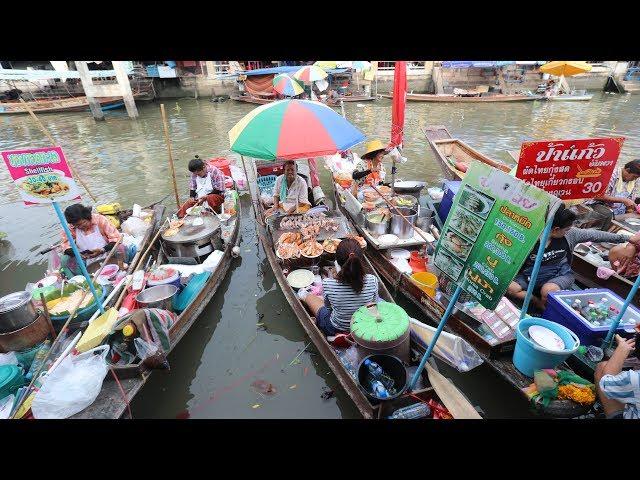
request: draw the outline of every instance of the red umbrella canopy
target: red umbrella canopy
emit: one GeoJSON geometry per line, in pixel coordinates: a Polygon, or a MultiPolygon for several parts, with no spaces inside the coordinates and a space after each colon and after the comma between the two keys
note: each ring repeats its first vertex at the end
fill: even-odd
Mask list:
{"type": "Polygon", "coordinates": [[[406,61],[395,61],[394,83],[392,109],[391,139],[390,146],[392,148],[401,145],[403,141],[403,137],[405,118],[406,96],[407,86],[406,65],[406,61]]]}

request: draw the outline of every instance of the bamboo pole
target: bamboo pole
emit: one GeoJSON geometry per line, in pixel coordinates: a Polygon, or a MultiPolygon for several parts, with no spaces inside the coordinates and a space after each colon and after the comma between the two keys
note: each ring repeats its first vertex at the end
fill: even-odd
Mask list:
{"type": "Polygon", "coordinates": [[[165,139],[167,146],[168,151],[169,163],[172,175],[173,186],[176,200],[178,210],[181,206],[177,187],[175,169],[172,154],[171,142],[170,140],[168,126],[164,104],[161,104],[160,107],[163,124],[165,139]]]}
{"type": "MultiPolygon", "coordinates": [[[[58,146],[58,144],[30,107],[27,102],[24,101],[24,99],[20,98],[20,102],[24,105],[30,115],[53,146],[58,146]]],[[[75,170],[70,159],[66,159],[70,170],[74,178],[78,180],[91,198],[94,203],[97,203],[96,197],[95,197],[79,175],[75,170]]]]}

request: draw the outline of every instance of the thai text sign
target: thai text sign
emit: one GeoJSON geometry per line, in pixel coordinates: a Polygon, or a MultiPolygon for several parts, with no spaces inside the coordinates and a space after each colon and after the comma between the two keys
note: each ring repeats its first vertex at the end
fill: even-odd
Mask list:
{"type": "Polygon", "coordinates": [[[611,138],[599,138],[536,142],[526,142],[522,144],[517,168],[516,177],[536,186],[563,200],[591,198],[604,195],[612,174],[616,165],[625,137],[615,137],[611,138]]]}
{"type": "Polygon", "coordinates": [[[57,147],[4,151],[0,152],[12,178],[25,204],[30,205],[80,199],[79,190],[73,178],[61,147],[57,147]]]}
{"type": "Polygon", "coordinates": [[[445,274],[486,308],[493,310],[497,305],[533,247],[544,227],[546,216],[550,206],[559,200],[540,189],[515,178],[499,170],[479,162],[474,162],[467,172],[452,205],[435,252],[434,263],[445,274]]]}

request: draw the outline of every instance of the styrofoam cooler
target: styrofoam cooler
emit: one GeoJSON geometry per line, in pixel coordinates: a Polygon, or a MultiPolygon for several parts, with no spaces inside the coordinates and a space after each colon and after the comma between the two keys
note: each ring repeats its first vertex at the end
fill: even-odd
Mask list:
{"type": "MultiPolygon", "coordinates": [[[[542,317],[560,324],[572,330],[578,337],[582,345],[598,345],[606,337],[610,325],[595,326],[588,322],[564,301],[569,298],[572,304],[575,299],[581,300],[582,306],[586,306],[589,300],[599,303],[602,298],[607,298],[607,304],[614,304],[619,310],[625,301],[613,292],[607,289],[599,288],[576,291],[563,291],[551,292],[548,297],[547,305],[542,317]]],[[[634,320],[640,321],[640,310],[631,304],[622,319],[618,328],[618,332],[634,328],[636,322],[634,320]]]]}

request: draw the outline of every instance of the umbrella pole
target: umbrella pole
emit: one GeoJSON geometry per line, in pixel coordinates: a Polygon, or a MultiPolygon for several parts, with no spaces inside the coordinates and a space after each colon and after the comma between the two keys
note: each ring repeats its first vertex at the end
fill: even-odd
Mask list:
{"type": "MultiPolygon", "coordinates": [[[[256,207],[254,201],[252,191],[254,180],[250,181],[244,158],[245,157],[241,155],[241,160],[243,165],[244,173],[245,171],[245,176],[247,180],[247,184],[251,198],[252,209],[253,209],[256,220],[258,220],[258,216],[256,207]]],[[[259,199],[259,195],[258,193],[258,197],[259,199]]]]}

